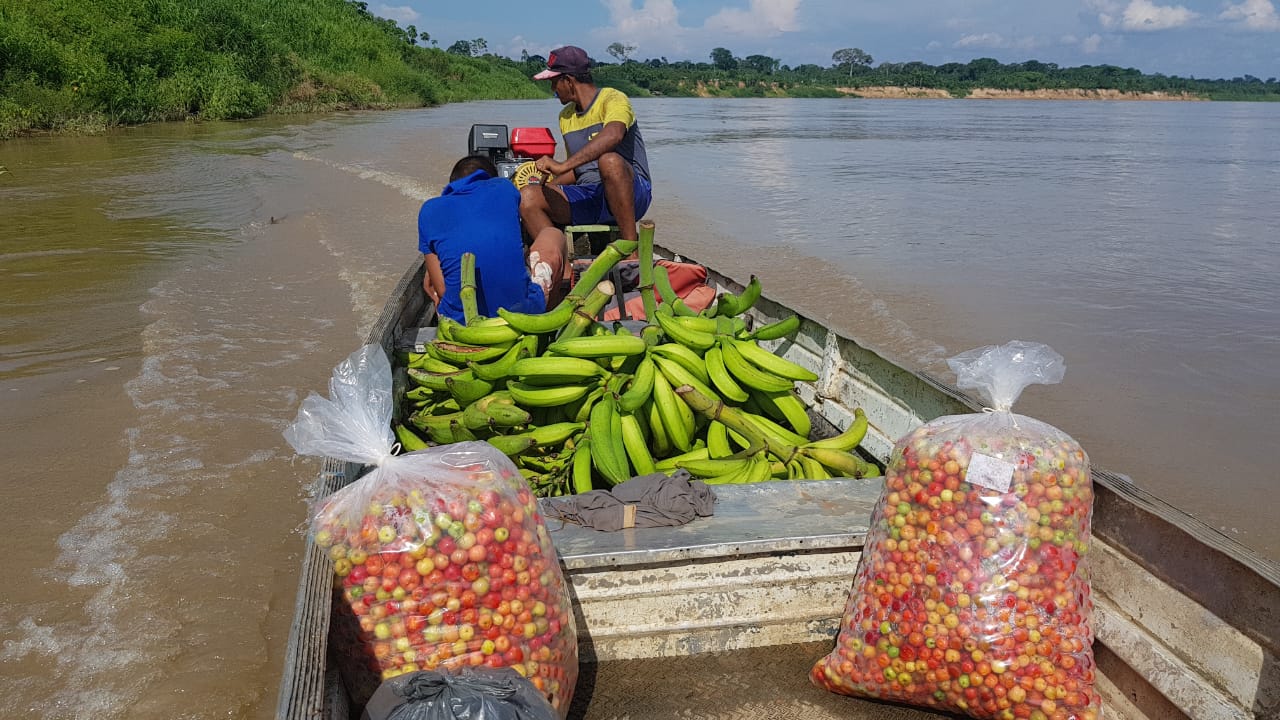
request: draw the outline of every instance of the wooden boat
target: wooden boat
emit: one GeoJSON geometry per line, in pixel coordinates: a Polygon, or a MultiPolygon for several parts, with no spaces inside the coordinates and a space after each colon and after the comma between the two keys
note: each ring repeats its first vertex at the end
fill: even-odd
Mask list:
{"type": "MultiPolygon", "coordinates": [[[[934,718],[932,713],[832,695],[809,685],[807,668],[830,649],[879,490],[879,481],[847,480],[720,487],[716,515],[677,529],[629,530],[610,535],[573,527],[553,528],[552,535],[573,590],[583,665],[571,717],[757,717],[934,718]]],[[[1280,718],[1280,567],[1112,472],[1094,467],[1095,500],[1091,559],[1098,682],[1107,718],[1196,719],[1280,718]]],[[[944,383],[897,367],[856,342],[805,318],[800,332],[774,351],[821,372],[819,381],[800,389],[818,425],[846,427],[854,407],[863,407],[873,426],[862,446],[884,462],[896,438],[936,416],[978,411],[980,403],[944,383]]],[[[332,567],[322,550],[307,542],[277,709],[278,718],[348,718],[356,715],[327,655],[332,567]]],[[[421,263],[404,274],[368,339],[390,352],[413,344],[431,308],[423,293],[421,263]]],[[[324,465],[316,492],[325,495],[353,480],[362,468],[330,459],[324,465]]],[[[794,313],[766,297],[751,311],[763,323],[794,313]]],[[[742,285],[709,269],[709,281],[721,289],[740,293],[742,285]]]]}

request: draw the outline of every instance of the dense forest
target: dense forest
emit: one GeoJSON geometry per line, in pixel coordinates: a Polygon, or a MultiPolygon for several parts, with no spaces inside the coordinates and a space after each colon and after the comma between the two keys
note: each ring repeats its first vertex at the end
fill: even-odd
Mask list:
{"type": "Polygon", "coordinates": [[[547,92],[530,81],[521,63],[483,59],[418,45],[428,35],[370,14],[365,3],[335,0],[0,0],[0,138],[34,130],[89,132],[113,125],[189,118],[238,119],[276,112],[428,105],[462,100],[546,97],[547,92]]]}
{"type": "MultiPolygon", "coordinates": [[[[339,109],[420,106],[466,100],[547,97],[549,90],[529,78],[545,66],[545,58],[525,52],[518,60],[490,54],[484,39],[456,40],[444,48],[427,32],[373,15],[364,1],[333,0],[0,0],[0,138],[38,131],[92,132],[116,125],[180,119],[240,119],[265,114],[339,109]]],[[[1280,100],[1280,82],[1248,76],[1214,80],[1173,77],[1106,65],[1066,68],[1033,60],[1005,65],[990,57],[936,66],[918,62],[878,64],[858,47],[835,50],[830,66],[786,64],[764,55],[735,56],[728,48],[714,48],[707,62],[632,59],[635,47],[615,42],[607,48],[614,61],[597,63],[596,80],[637,96],[836,97],[871,87],[933,88],[961,98],[980,88],[1022,91],[1082,88],[1139,93],[1160,92],[1220,100],[1280,100]]]]}
{"type": "Polygon", "coordinates": [[[1274,77],[1264,81],[1251,75],[1232,79],[1208,80],[1143,73],[1138,69],[1104,65],[1065,68],[1034,60],[1005,64],[991,58],[979,58],[966,63],[951,63],[935,66],[920,62],[874,64],[870,55],[855,47],[835,51],[832,66],[802,65],[792,68],[769,56],[752,55],[740,59],[723,47],[711,52],[711,63],[669,62],[664,58],[637,61],[624,57],[616,64],[602,65],[597,72],[601,79],[637,94],[685,95],[702,94],[741,96],[833,96],[868,87],[928,88],[944,90],[954,97],[965,97],[978,88],[1021,91],[1080,89],[1113,90],[1126,93],[1146,93],[1187,94],[1210,100],[1280,100],[1280,83],[1274,77]]]}

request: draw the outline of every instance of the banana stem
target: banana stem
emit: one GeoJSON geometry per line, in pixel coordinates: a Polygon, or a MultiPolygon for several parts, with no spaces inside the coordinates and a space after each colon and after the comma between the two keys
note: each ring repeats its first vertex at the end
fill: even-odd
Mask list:
{"type": "Polygon", "coordinates": [[[642,220],[639,225],[639,246],[638,251],[640,291],[646,320],[652,323],[656,310],[657,303],[654,294],[654,272],[653,241],[655,229],[655,223],[650,220],[642,220]]]}
{"type": "Polygon", "coordinates": [[[796,446],[770,434],[752,422],[737,408],[727,405],[721,400],[711,398],[688,385],[683,385],[675,389],[676,394],[695,411],[713,420],[717,420],[746,439],[752,450],[761,446],[785,463],[794,458],[798,450],[796,446]]]}
{"type": "Polygon", "coordinates": [[[657,266],[652,268],[654,283],[663,303],[669,305],[673,304],[678,298],[671,284],[668,272],[665,267],[657,266]]]}
{"type": "Polygon", "coordinates": [[[660,266],[654,266],[655,285],[662,302],[674,315],[687,316],[697,315],[675,292],[671,284],[669,274],[666,267],[660,266]]]}
{"type": "Polygon", "coordinates": [[[475,282],[475,254],[467,252],[462,255],[460,298],[463,307],[464,319],[464,324],[471,325],[478,315],[475,282]]]}
{"type": "Polygon", "coordinates": [[[583,273],[579,280],[570,291],[569,295],[576,295],[581,296],[586,294],[586,289],[596,287],[608,274],[611,269],[621,260],[637,250],[638,240],[628,240],[618,239],[606,246],[591,264],[583,273]]]}
{"type": "Polygon", "coordinates": [[[596,284],[594,288],[586,297],[571,319],[556,337],[556,341],[564,340],[579,337],[589,329],[595,322],[595,318],[603,309],[613,294],[614,287],[612,282],[605,280],[596,284]]]}

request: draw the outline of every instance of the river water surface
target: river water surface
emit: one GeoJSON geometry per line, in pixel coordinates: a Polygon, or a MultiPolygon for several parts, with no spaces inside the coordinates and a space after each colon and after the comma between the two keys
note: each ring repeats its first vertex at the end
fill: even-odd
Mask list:
{"type": "MultiPolygon", "coordinates": [[[[474,122],[551,126],[558,106],[549,101],[460,104],[427,110],[136,128],[97,138],[26,139],[0,148],[0,375],[0,436],[8,470],[0,489],[7,571],[0,606],[0,690],[12,715],[37,718],[271,718],[293,604],[310,485],[319,461],[295,458],[279,434],[309,391],[324,392],[331,368],[357,346],[416,252],[415,219],[419,202],[438,193],[474,122]]],[[[898,363],[951,380],[944,358],[972,347],[1018,339],[1047,342],[1067,359],[1065,382],[1028,390],[1016,409],[1059,426],[1081,442],[1094,459],[1269,557],[1280,558],[1274,455],[1280,411],[1280,106],[1265,104],[675,99],[637,101],[655,178],[657,241],[738,277],[760,274],[767,294],[835,327],[898,363]]]]}

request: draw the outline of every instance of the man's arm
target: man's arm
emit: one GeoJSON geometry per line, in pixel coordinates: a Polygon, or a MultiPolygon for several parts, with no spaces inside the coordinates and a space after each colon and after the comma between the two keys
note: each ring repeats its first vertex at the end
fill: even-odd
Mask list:
{"type": "Polygon", "coordinates": [[[439,258],[435,253],[425,253],[424,258],[426,269],[423,285],[426,294],[438,305],[446,290],[445,283],[439,258]]]}
{"type": "Polygon", "coordinates": [[[605,124],[601,131],[586,144],[563,162],[556,162],[550,155],[537,159],[535,166],[541,172],[550,172],[557,177],[553,182],[560,184],[569,184],[573,182],[572,172],[582,165],[596,160],[602,155],[615,149],[625,137],[627,125],[619,121],[612,121],[605,124]],[[569,174],[568,183],[559,182],[565,174],[569,174]]]}

